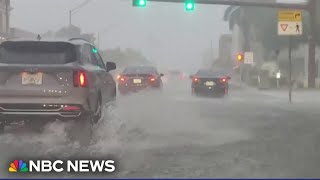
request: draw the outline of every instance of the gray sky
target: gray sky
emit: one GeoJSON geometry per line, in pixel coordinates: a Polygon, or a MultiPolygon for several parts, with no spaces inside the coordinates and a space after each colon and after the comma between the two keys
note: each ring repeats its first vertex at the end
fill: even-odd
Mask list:
{"type": "MultiPolygon", "coordinates": [[[[73,16],[73,24],[82,28],[84,32],[101,32],[101,48],[111,48],[115,47],[128,48],[134,48],[143,52],[149,59],[158,64],[169,67],[186,69],[190,70],[199,67],[202,61],[202,55],[206,49],[210,48],[210,41],[213,40],[215,56],[217,56],[218,44],[219,36],[223,33],[229,32],[227,23],[222,21],[223,13],[226,6],[209,6],[197,5],[195,11],[191,13],[185,12],[183,4],[174,4],[149,2],[147,8],[133,8],[131,0],[93,0],[91,3],[81,9],[78,13],[73,16]]],[[[13,9],[11,19],[11,26],[21,28],[38,33],[42,33],[51,30],[56,30],[68,24],[68,10],[82,3],[84,0],[12,0],[13,9]]]]}

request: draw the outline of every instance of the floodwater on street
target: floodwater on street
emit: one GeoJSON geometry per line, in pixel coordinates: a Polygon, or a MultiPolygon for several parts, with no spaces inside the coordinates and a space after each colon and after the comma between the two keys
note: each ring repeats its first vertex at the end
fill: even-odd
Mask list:
{"type": "MultiPolygon", "coordinates": [[[[79,157],[95,158],[93,157],[113,158],[117,160],[117,171],[107,177],[151,177],[155,178],[172,177],[222,177],[227,178],[238,177],[271,177],[319,177],[320,157],[318,153],[320,149],[319,113],[312,108],[319,107],[320,101],[300,101],[311,94],[318,95],[318,92],[312,92],[308,95],[296,92],[296,103],[289,104],[284,92],[275,93],[271,91],[260,91],[244,87],[232,86],[227,98],[209,98],[193,97],[188,90],[189,82],[181,82],[167,85],[162,92],[153,91],[123,96],[119,96],[116,103],[111,105],[105,109],[103,119],[94,128],[94,137],[90,146],[86,148],[80,148],[78,143],[67,140],[66,136],[67,124],[59,122],[50,123],[41,134],[28,131],[22,126],[9,127],[6,133],[0,136],[0,160],[9,164],[10,160],[31,157],[43,159],[65,159],[79,157]]],[[[80,174],[62,174],[66,177],[76,177],[80,174]]],[[[1,177],[9,177],[8,172],[4,171],[1,177]]],[[[7,165],[2,163],[1,167],[7,165]]],[[[1,169],[6,170],[8,166],[1,169]]],[[[51,176],[60,176],[55,174],[51,176]]],[[[89,174],[95,176],[100,175],[89,174]]]]}

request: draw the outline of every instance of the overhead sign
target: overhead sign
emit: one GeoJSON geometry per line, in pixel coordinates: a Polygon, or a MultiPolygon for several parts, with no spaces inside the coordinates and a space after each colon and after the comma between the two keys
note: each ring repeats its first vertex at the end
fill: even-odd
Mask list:
{"type": "Polygon", "coordinates": [[[279,10],[278,13],[278,35],[302,35],[303,31],[302,24],[302,11],[296,10],[279,10]]]}
{"type": "Polygon", "coordinates": [[[244,59],[244,64],[254,64],[254,59],[253,52],[245,52],[244,59]]]}

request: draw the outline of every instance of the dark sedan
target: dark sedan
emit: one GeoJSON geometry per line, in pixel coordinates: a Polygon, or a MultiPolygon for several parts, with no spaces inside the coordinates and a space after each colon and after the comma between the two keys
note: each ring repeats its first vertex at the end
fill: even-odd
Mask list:
{"type": "Polygon", "coordinates": [[[222,97],[223,97],[228,94],[229,85],[228,82],[231,78],[228,74],[223,71],[205,70],[204,68],[203,70],[199,70],[196,74],[189,76],[192,80],[192,86],[191,84],[192,91],[192,95],[216,95],[222,97]]]}
{"type": "Polygon", "coordinates": [[[124,69],[124,70],[118,77],[118,88],[120,93],[122,94],[126,94],[130,92],[135,92],[140,90],[149,88],[154,89],[162,89],[163,84],[162,83],[161,77],[164,75],[159,73],[155,67],[149,66],[132,66],[124,69]]]}

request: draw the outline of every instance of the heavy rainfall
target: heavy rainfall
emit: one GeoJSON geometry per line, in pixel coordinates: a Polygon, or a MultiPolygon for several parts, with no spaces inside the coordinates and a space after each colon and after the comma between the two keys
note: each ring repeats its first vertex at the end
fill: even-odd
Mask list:
{"type": "Polygon", "coordinates": [[[0,168],[0,178],[63,177],[68,178],[83,177],[128,178],[320,178],[320,130],[320,68],[319,57],[320,1],[247,0],[45,0],[0,0],[0,168]],[[62,160],[73,159],[113,159],[116,163],[115,173],[12,173],[7,170],[14,159],[62,160]]]}

